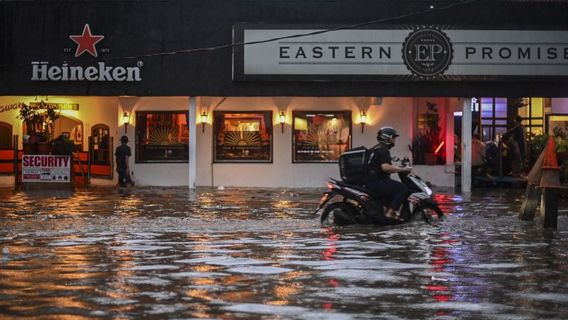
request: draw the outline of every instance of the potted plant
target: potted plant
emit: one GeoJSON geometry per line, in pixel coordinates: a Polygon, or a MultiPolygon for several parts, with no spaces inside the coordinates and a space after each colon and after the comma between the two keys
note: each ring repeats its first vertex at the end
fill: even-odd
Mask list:
{"type": "Polygon", "coordinates": [[[548,134],[534,134],[529,132],[527,135],[527,153],[528,167],[531,168],[534,164],[544,149],[547,143],[548,139],[548,134]]]}
{"type": "Polygon", "coordinates": [[[23,144],[24,148],[24,153],[31,154],[35,153],[44,154],[50,153],[51,145],[49,141],[54,131],[54,123],[59,116],[54,105],[48,104],[41,101],[37,107],[25,103],[21,103],[18,118],[22,120],[25,124],[26,129],[26,133],[23,144]]]}

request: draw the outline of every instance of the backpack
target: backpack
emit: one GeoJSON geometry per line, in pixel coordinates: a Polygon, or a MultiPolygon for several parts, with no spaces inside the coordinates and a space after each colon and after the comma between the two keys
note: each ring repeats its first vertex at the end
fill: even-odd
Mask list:
{"type": "Polygon", "coordinates": [[[372,173],[369,167],[369,163],[374,150],[376,147],[369,149],[363,146],[351,149],[350,149],[343,153],[339,158],[339,166],[341,179],[347,183],[358,184],[363,184],[371,180],[373,177],[372,173]]]}

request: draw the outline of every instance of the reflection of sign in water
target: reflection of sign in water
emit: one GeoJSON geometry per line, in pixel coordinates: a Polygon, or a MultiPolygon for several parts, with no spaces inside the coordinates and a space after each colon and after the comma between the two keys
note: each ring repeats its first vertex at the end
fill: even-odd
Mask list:
{"type": "Polygon", "coordinates": [[[70,156],[52,155],[24,155],[22,159],[22,182],[48,182],[65,183],[70,182],[70,156]]]}

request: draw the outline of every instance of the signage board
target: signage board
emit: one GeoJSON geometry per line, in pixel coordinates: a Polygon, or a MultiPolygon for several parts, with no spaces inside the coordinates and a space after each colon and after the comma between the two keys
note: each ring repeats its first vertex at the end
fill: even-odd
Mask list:
{"type": "Polygon", "coordinates": [[[270,27],[244,25],[235,27],[235,42],[241,41],[246,44],[236,49],[234,59],[235,80],[273,79],[278,80],[295,80],[301,78],[308,80],[325,80],[358,78],[381,80],[489,80],[494,79],[546,77],[568,77],[568,31],[562,30],[551,31],[539,30],[479,30],[445,29],[429,26],[410,29],[347,29],[337,30],[315,29],[282,29],[270,27]]]}
{"type": "Polygon", "coordinates": [[[22,162],[22,182],[40,182],[63,183],[69,183],[71,178],[71,157],[62,155],[23,155],[22,162]]]}
{"type": "Polygon", "coordinates": [[[77,103],[51,103],[45,102],[41,101],[43,102],[31,102],[29,103],[30,107],[37,109],[43,109],[47,107],[50,107],[57,110],[71,110],[78,111],[79,109],[79,104],[77,103]]]}
{"type": "MultiPolygon", "coordinates": [[[[75,63],[66,61],[61,64],[52,64],[48,61],[31,61],[32,71],[31,81],[60,82],[88,81],[93,82],[138,82],[142,81],[141,70],[144,62],[138,61],[136,65],[126,66],[107,65],[107,62],[95,60],[87,64],[84,61],[75,63]]],[[[69,35],[68,39],[76,45],[76,49],[74,53],[75,60],[84,54],[88,54],[93,58],[99,59],[99,51],[96,45],[106,37],[102,35],[93,34],[90,26],[87,22],[84,26],[81,34],[73,35],[69,35]]],[[[71,54],[73,53],[71,48],[64,48],[64,52],[71,54]]],[[[107,54],[110,50],[108,48],[102,48],[100,51],[107,54]]]]}

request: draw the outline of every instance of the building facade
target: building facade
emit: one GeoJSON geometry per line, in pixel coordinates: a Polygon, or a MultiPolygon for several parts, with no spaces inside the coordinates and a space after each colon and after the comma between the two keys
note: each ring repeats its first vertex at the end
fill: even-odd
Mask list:
{"type": "MultiPolygon", "coordinates": [[[[32,105],[52,104],[61,116],[52,124],[52,136],[69,136],[77,150],[90,151],[92,163],[112,169],[93,175],[94,184],[115,184],[113,150],[122,135],[128,136],[133,153],[130,166],[135,180],[139,185],[184,186],[322,187],[328,177],[338,177],[337,157],[347,148],[374,145],[378,128],[390,124],[402,133],[392,154],[413,157],[417,172],[439,186],[454,186],[454,156],[457,125],[462,119],[483,134],[486,141],[498,138],[512,115],[521,114],[535,133],[548,131],[551,123],[564,127],[568,110],[568,4],[561,1],[363,1],[304,1],[300,7],[296,1],[112,1],[15,1],[1,4],[0,11],[4,24],[0,37],[0,148],[8,149],[21,146],[26,135],[25,124],[18,117],[21,103],[32,105]]],[[[9,175],[0,177],[0,182],[11,184],[9,175]]],[[[469,136],[458,141],[467,145],[469,136]]]]}

